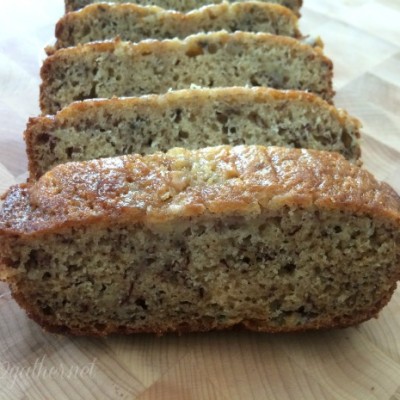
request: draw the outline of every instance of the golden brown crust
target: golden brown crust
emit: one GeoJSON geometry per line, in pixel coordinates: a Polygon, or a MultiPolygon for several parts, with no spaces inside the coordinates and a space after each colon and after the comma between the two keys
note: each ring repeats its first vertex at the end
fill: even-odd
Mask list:
{"type": "MultiPolygon", "coordinates": [[[[59,20],[56,25],[55,34],[57,41],[54,47],[49,46],[46,50],[49,55],[58,49],[71,46],[73,31],[71,28],[77,23],[90,19],[98,14],[103,15],[119,15],[123,16],[125,21],[131,15],[134,19],[131,21],[147,18],[155,22],[155,17],[163,27],[167,24],[178,27],[177,32],[186,31],[186,36],[194,32],[195,28],[202,25],[207,21],[222,18],[227,15],[245,15],[250,13],[256,6],[258,11],[266,16],[276,17],[280,16],[285,18],[294,27],[297,27],[298,19],[294,13],[289,9],[278,4],[251,1],[240,3],[229,3],[211,4],[191,11],[186,13],[164,9],[156,6],[143,6],[132,3],[124,3],[120,4],[112,3],[97,3],[91,4],[80,10],[68,13],[59,20]]],[[[301,37],[299,30],[295,28],[294,33],[297,38],[301,37]]]]}
{"type": "Polygon", "coordinates": [[[155,40],[148,40],[137,43],[123,42],[118,39],[111,41],[95,42],[59,50],[45,60],[41,69],[41,73],[42,83],[40,87],[40,105],[43,112],[46,113],[48,109],[49,84],[53,78],[53,70],[58,65],[67,64],[74,59],[83,59],[87,58],[92,59],[95,55],[99,55],[103,53],[116,54],[123,54],[128,56],[133,60],[151,54],[155,54],[159,57],[172,54],[176,51],[179,55],[183,50],[188,51],[193,48],[197,48],[202,41],[215,41],[224,46],[231,43],[238,43],[245,44],[249,46],[260,46],[264,45],[275,46],[285,46],[294,51],[298,51],[307,56],[310,61],[317,59],[327,68],[326,77],[323,78],[326,83],[323,93],[318,93],[329,101],[333,98],[334,92],[332,85],[333,68],[333,64],[331,60],[323,54],[323,50],[318,46],[314,47],[290,37],[272,35],[267,33],[257,33],[241,32],[229,33],[223,31],[206,34],[198,34],[190,36],[183,40],[176,39],[159,41],[155,40]]]}
{"type": "Polygon", "coordinates": [[[264,209],[275,210],[287,207],[315,208],[323,210],[336,210],[383,219],[396,226],[400,224],[400,198],[388,184],[378,182],[369,172],[347,162],[340,154],[318,151],[256,146],[220,146],[198,150],[173,149],[167,153],[157,153],[146,156],[135,155],[60,165],[44,175],[36,184],[15,186],[10,189],[1,211],[0,235],[16,235],[28,238],[50,232],[57,232],[67,227],[86,226],[93,224],[136,223],[154,224],[176,221],[182,218],[213,214],[224,215],[240,215],[259,214],[264,209]]]}
{"type": "Polygon", "coordinates": [[[30,179],[38,179],[41,175],[38,170],[37,160],[34,156],[35,141],[42,134],[44,139],[55,130],[73,125],[73,121],[93,109],[103,109],[114,115],[123,111],[134,109],[140,112],[152,109],[166,109],[184,105],[188,107],[218,100],[222,100],[227,104],[236,105],[241,102],[256,103],[266,103],[270,101],[299,101],[317,105],[322,108],[329,108],[330,113],[343,125],[348,124],[355,125],[359,139],[360,135],[358,131],[361,127],[361,122],[352,117],[345,111],[332,106],[315,94],[292,90],[284,91],[261,87],[254,88],[236,87],[228,87],[230,88],[192,89],[175,91],[160,95],[149,95],[140,97],[87,100],[73,103],[59,111],[53,116],[42,116],[29,119],[24,135],[26,144],[29,163],[30,179]]]}

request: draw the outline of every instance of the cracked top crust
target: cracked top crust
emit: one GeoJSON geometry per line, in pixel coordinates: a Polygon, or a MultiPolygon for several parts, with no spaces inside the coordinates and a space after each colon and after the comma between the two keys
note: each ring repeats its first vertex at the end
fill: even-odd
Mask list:
{"type": "Polygon", "coordinates": [[[389,185],[379,182],[368,172],[348,162],[340,154],[311,150],[256,146],[219,146],[192,151],[180,148],[173,149],[166,153],[157,153],[145,156],[133,155],[60,165],[42,176],[36,183],[14,186],[7,193],[0,215],[0,235],[32,236],[57,231],[62,228],[85,226],[93,224],[134,223],[156,224],[176,221],[183,218],[214,214],[219,215],[243,215],[258,214],[264,210],[276,210],[285,207],[299,207],[341,211],[381,218],[400,226],[400,198],[389,185]]]}

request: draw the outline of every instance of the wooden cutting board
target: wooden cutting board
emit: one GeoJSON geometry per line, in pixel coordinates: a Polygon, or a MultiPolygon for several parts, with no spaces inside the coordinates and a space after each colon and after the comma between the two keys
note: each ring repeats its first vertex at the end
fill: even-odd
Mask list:
{"type": "MultiPolygon", "coordinates": [[[[127,337],[116,336],[104,339],[70,338],[46,333],[28,319],[11,298],[6,284],[0,284],[0,399],[168,399],[172,400],[235,399],[308,399],[391,400],[400,399],[400,289],[396,292],[392,300],[377,319],[353,328],[328,332],[286,335],[272,335],[231,332],[158,337],[142,335],[127,337]]],[[[335,62],[336,103],[361,119],[364,125],[363,156],[365,167],[400,191],[400,3],[396,0],[305,0],[301,25],[304,33],[320,34],[326,43],[326,52],[335,62]]],[[[20,0],[3,2],[0,19],[0,191],[25,178],[26,162],[22,134],[28,117],[39,113],[38,102],[39,68],[44,55],[43,46],[51,42],[55,22],[63,13],[62,0],[20,0]]]]}

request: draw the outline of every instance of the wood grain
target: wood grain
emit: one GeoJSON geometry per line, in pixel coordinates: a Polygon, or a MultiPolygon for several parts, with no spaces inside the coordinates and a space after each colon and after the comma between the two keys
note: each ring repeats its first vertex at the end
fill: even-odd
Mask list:
{"type": "MultiPolygon", "coordinates": [[[[44,333],[35,323],[31,322],[10,297],[7,285],[0,283],[0,399],[136,399],[140,400],[249,399],[400,400],[400,290],[396,292],[392,300],[377,319],[347,330],[295,335],[267,335],[238,332],[231,332],[158,337],[142,335],[101,339],[71,338],[44,333]]],[[[303,32],[321,35],[326,44],[326,52],[335,62],[336,105],[347,109],[363,121],[363,157],[365,166],[400,192],[400,18],[400,6],[397,0],[305,0],[301,25],[303,32]]],[[[26,178],[26,160],[22,133],[28,118],[39,113],[38,100],[39,70],[44,55],[43,46],[51,42],[55,22],[63,13],[62,0],[20,0],[15,2],[3,2],[0,21],[0,191],[26,178]]]]}

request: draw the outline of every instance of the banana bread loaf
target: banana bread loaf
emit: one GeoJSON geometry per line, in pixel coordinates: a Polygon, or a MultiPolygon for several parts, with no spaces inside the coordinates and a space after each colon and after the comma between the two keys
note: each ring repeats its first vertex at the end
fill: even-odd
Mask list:
{"type": "MultiPolygon", "coordinates": [[[[115,0],[111,3],[135,3],[139,5],[149,5],[158,6],[167,9],[172,9],[177,11],[186,12],[210,4],[219,4],[224,0],[134,0],[115,0]]],[[[65,0],[66,12],[77,10],[93,3],[99,3],[95,0],[65,0]]],[[[302,4],[302,0],[268,0],[269,3],[278,3],[291,9],[298,13],[302,4]]],[[[236,0],[236,2],[242,2],[246,0],[236,0]]],[[[267,0],[260,0],[263,1],[267,0]]]]}
{"type": "Polygon", "coordinates": [[[171,89],[188,89],[192,84],[207,87],[242,86],[268,86],[281,89],[294,89],[307,90],[320,95],[328,101],[333,97],[332,82],[332,62],[324,56],[321,49],[300,42],[293,38],[260,33],[238,32],[234,33],[218,32],[190,36],[184,40],[144,41],[137,43],[115,41],[107,42],[97,42],[59,50],[45,60],[41,70],[42,81],[41,90],[41,107],[44,114],[52,114],[74,101],[92,98],[109,98],[113,96],[133,96],[164,93],[171,89]]]}
{"type": "Polygon", "coordinates": [[[320,149],[339,152],[352,162],[360,158],[360,147],[358,142],[360,123],[345,112],[334,108],[314,94],[295,91],[280,91],[272,89],[235,87],[231,88],[198,89],[175,91],[162,95],[153,95],[136,98],[118,98],[74,103],[57,113],[55,117],[39,117],[30,119],[25,135],[31,180],[35,179],[57,164],[132,153],[149,153],[158,150],[165,151],[172,147],[198,148],[223,144],[259,144],[320,149]]]}
{"type": "Polygon", "coordinates": [[[239,326],[256,331],[281,332],[349,326],[373,317],[388,302],[400,276],[400,198],[387,184],[377,182],[369,173],[348,162],[337,153],[272,147],[244,146],[223,146],[193,151],[178,149],[146,156],[133,155],[59,165],[34,183],[11,187],[6,197],[0,216],[0,277],[10,284],[14,297],[30,316],[49,330],[76,334],[103,335],[111,333],[204,331],[239,326]]]}
{"type": "Polygon", "coordinates": [[[135,42],[150,38],[156,39],[183,38],[195,33],[225,30],[231,32],[238,31],[263,32],[300,38],[300,33],[297,27],[297,18],[288,8],[279,5],[254,1],[242,3],[225,3],[201,8],[186,14],[154,7],[145,7],[130,3],[124,4],[110,4],[98,3],[90,5],[79,11],[66,14],[56,25],[56,35],[57,41],[54,47],[49,47],[45,50],[51,55],[56,49],[74,46],[80,43],[113,39],[118,36],[123,40],[135,42]]]}

